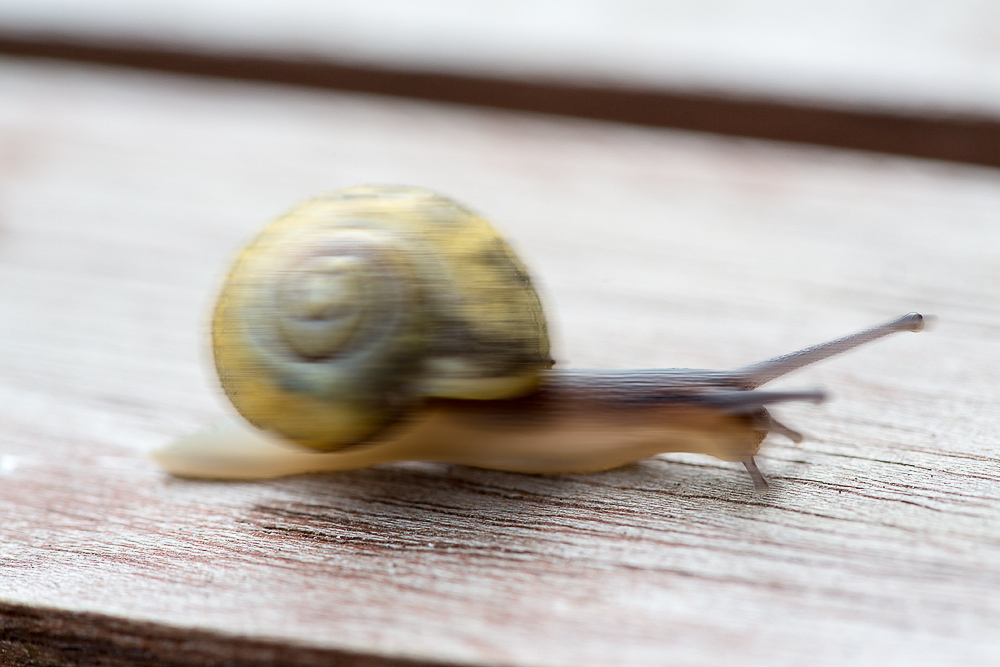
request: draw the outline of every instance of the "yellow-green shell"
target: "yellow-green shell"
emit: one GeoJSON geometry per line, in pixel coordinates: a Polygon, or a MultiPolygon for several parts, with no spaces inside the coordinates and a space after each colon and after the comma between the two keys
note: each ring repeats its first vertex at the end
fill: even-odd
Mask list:
{"type": "Polygon", "coordinates": [[[339,190],[305,202],[264,229],[239,255],[223,287],[213,319],[214,356],[221,383],[236,409],[251,423],[314,449],[335,450],[370,438],[426,398],[498,399],[518,396],[534,390],[541,370],[551,366],[546,326],[541,304],[524,267],[492,225],[453,201],[429,190],[405,187],[371,186],[339,190]]]}

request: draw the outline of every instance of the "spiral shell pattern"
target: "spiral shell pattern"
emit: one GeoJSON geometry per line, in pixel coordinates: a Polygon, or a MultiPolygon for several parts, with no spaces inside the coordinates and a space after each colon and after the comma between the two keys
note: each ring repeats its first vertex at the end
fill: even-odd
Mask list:
{"type": "Polygon", "coordinates": [[[541,370],[551,366],[546,325],[539,299],[521,262],[489,223],[449,199],[427,190],[403,187],[369,186],[336,191],[305,202],[270,225],[240,253],[223,287],[213,318],[213,353],[222,385],[237,410],[253,424],[315,449],[332,450],[368,440],[428,398],[497,399],[517,396],[534,390],[541,370]]]}

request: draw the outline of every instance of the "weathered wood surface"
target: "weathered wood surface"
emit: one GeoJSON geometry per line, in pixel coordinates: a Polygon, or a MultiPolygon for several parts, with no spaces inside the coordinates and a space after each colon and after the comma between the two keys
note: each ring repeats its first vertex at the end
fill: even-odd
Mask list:
{"type": "Polygon", "coordinates": [[[466,111],[428,104],[6,61],[0,71],[0,654],[8,663],[104,660],[107,664],[256,662],[382,664],[391,657],[479,665],[685,665],[994,664],[1000,659],[1000,394],[995,375],[1000,365],[1000,171],[513,114],[466,111]],[[192,482],[163,475],[143,452],[226,413],[205,363],[204,319],[223,267],[235,249],[265,221],[311,193],[365,182],[399,182],[435,187],[472,205],[503,227],[535,272],[554,326],[556,356],[563,366],[727,368],[810,344],[914,309],[940,316],[932,332],[901,336],[798,374],[781,386],[826,386],[836,399],[824,406],[791,406],[780,413],[811,436],[801,447],[769,441],[759,461],[774,490],[760,499],[738,467],[695,455],[664,456],[598,475],[529,476],[419,463],[255,483],[192,482]]]}

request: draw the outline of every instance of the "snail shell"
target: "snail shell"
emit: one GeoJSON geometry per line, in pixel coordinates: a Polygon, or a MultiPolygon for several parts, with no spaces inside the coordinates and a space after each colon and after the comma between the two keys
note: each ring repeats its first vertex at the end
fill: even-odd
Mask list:
{"type": "Polygon", "coordinates": [[[529,394],[538,384],[540,371],[551,366],[545,317],[526,269],[496,230],[487,222],[455,202],[428,190],[409,187],[369,186],[338,190],[305,202],[268,226],[240,253],[225,282],[214,313],[212,333],[215,362],[223,388],[237,410],[254,425],[311,448],[331,451],[372,438],[426,398],[497,399],[529,394]]]}

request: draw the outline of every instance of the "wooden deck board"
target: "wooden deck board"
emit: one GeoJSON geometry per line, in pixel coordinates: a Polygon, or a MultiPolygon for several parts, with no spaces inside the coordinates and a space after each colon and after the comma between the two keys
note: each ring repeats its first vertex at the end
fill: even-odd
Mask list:
{"type": "Polygon", "coordinates": [[[995,663],[1000,655],[1000,419],[995,371],[1000,365],[998,170],[501,112],[471,111],[424,103],[9,61],[0,68],[0,561],[0,654],[13,665],[28,648],[71,663],[72,647],[25,633],[24,614],[34,613],[44,629],[63,619],[73,640],[110,665],[141,659],[120,649],[149,629],[146,659],[169,661],[188,632],[206,645],[206,665],[241,646],[269,646],[291,665],[359,655],[375,664],[395,658],[480,665],[782,665],[995,663]],[[144,459],[145,450],[225,414],[204,358],[204,316],[228,257],[262,224],[307,195],[367,181],[436,187],[485,213],[506,231],[537,277],[553,326],[557,360],[566,367],[732,367],[811,344],[914,309],[938,315],[936,327],[920,336],[904,335],[791,377],[782,386],[826,386],[836,399],[822,407],[793,406],[780,413],[811,436],[801,447],[768,442],[759,462],[775,488],[761,500],[737,467],[696,455],[667,455],[599,475],[527,476],[419,463],[255,483],[202,482],[170,478],[144,459]],[[129,631],[102,631],[117,621],[129,631]]]}
{"type": "Polygon", "coordinates": [[[448,0],[202,0],[196,3],[167,0],[8,0],[0,5],[0,27],[28,34],[75,35],[90,43],[173,44],[182,50],[279,55],[286,58],[374,65],[378,67],[657,89],[709,92],[837,107],[875,107],[912,113],[978,112],[996,118],[1000,111],[1000,14],[994,4],[977,0],[932,0],[902,4],[893,0],[842,0],[824,3],[791,3],[784,0],[716,0],[707,4],[676,0],[517,0],[459,3],[448,0]]]}

